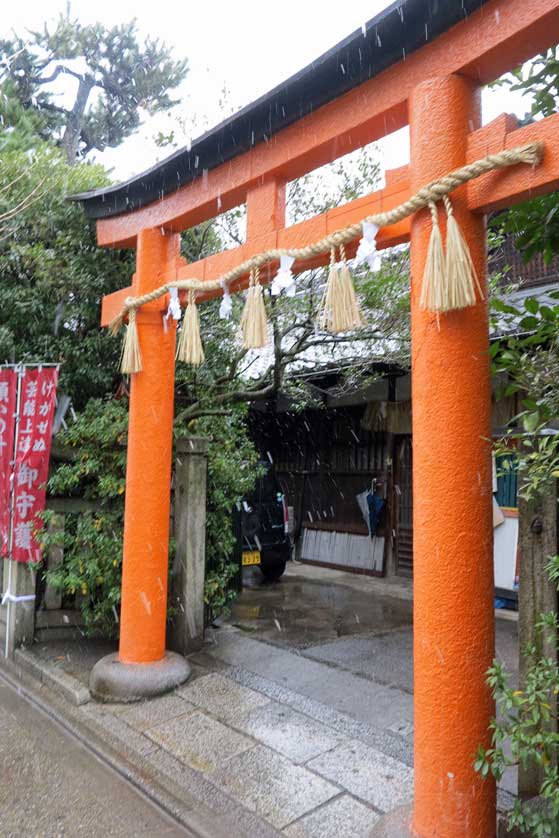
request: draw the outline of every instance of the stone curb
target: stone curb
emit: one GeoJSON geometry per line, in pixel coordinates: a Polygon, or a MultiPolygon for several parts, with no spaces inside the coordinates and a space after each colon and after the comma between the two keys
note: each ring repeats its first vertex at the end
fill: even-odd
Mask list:
{"type": "Polygon", "coordinates": [[[90,691],[77,679],[60,668],[44,661],[30,649],[23,648],[15,650],[14,659],[17,665],[37,680],[49,687],[75,706],[82,706],[91,700],[90,691]]]}

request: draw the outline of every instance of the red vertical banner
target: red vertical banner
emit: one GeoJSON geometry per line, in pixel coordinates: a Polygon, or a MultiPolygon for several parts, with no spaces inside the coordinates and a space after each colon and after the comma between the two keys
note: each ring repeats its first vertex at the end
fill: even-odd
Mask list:
{"type": "Polygon", "coordinates": [[[14,368],[6,367],[0,369],[0,557],[8,557],[11,509],[11,480],[14,452],[15,423],[17,392],[17,375],[14,368]]]}
{"type": "Polygon", "coordinates": [[[58,368],[54,367],[25,368],[21,381],[14,472],[14,502],[11,558],[21,562],[40,562],[41,551],[36,539],[36,532],[41,529],[42,521],[38,514],[45,509],[46,493],[53,418],[55,409],[58,368]]]}

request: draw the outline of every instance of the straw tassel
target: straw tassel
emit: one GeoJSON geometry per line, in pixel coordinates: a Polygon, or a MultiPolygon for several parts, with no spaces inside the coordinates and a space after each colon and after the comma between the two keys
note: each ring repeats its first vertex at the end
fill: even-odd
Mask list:
{"type": "Polygon", "coordinates": [[[262,348],[268,344],[268,326],[262,288],[259,281],[259,268],[250,271],[250,282],[246,300],[241,319],[241,326],[244,348],[249,349],[262,348]]]}
{"type": "Polygon", "coordinates": [[[126,310],[124,309],[119,312],[119,314],[112,319],[109,324],[108,327],[109,334],[114,337],[118,335],[118,333],[124,324],[124,319],[126,310]]]}
{"type": "Polygon", "coordinates": [[[448,310],[448,289],[446,285],[446,269],[442,238],[438,221],[438,211],[435,203],[431,202],[429,206],[432,222],[432,230],[429,242],[426,262],[424,270],[420,300],[420,307],[438,314],[448,310]]]}
{"type": "Polygon", "coordinates": [[[188,364],[196,366],[201,364],[205,358],[200,333],[200,328],[199,315],[196,304],[196,296],[194,291],[190,290],[188,293],[188,301],[178,342],[176,355],[177,359],[188,364]]]}
{"type": "Polygon", "coordinates": [[[128,313],[128,321],[121,357],[121,370],[123,374],[130,374],[142,371],[142,360],[139,342],[136,318],[137,311],[135,307],[131,307],[128,313]]]}
{"type": "Polygon", "coordinates": [[[476,287],[480,300],[484,298],[482,291],[467,243],[454,216],[452,204],[449,197],[445,195],[443,199],[447,215],[446,256],[446,272],[448,289],[447,310],[454,310],[476,305],[476,287]]]}
{"type": "Polygon", "coordinates": [[[320,327],[334,333],[350,331],[363,326],[363,321],[349,268],[346,262],[345,250],[343,244],[340,248],[340,264],[336,264],[335,257],[335,248],[331,250],[329,271],[326,289],[321,305],[319,320],[320,327]]]}
{"type": "Polygon", "coordinates": [[[335,289],[339,284],[339,277],[338,268],[335,259],[335,250],[333,247],[330,252],[330,262],[326,288],[321,302],[318,322],[320,328],[330,331],[335,331],[333,327],[333,320],[334,314],[333,299],[336,295],[335,289]]]}

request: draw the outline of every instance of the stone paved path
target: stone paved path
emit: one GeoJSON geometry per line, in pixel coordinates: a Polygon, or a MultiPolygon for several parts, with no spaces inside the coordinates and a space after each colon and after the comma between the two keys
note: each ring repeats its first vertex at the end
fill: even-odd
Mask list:
{"type": "MultiPolygon", "coordinates": [[[[272,682],[259,681],[260,691],[240,682],[250,679],[250,672],[218,666],[221,672],[197,668],[197,677],[170,695],[130,707],[88,704],[82,710],[113,731],[118,727],[123,736],[151,762],[157,752],[163,752],[266,822],[277,833],[299,838],[360,838],[367,835],[380,814],[410,799],[412,785],[412,769],[406,763],[363,741],[363,733],[371,741],[379,742],[379,731],[348,718],[313,699],[309,700],[286,689],[278,691],[272,682]],[[130,734],[123,730],[122,724],[130,728],[130,734]]],[[[326,666],[318,664],[324,670],[311,672],[311,678],[327,679],[330,672],[326,666]]],[[[270,647],[253,640],[265,655],[270,647]]],[[[203,654],[198,659],[208,664],[208,656],[203,654]]]]}
{"type": "MultiPolygon", "coordinates": [[[[278,835],[299,838],[365,838],[382,813],[411,800],[413,789],[413,711],[411,649],[411,603],[406,588],[391,598],[375,598],[375,582],[344,577],[333,584],[314,570],[310,582],[300,568],[292,568],[282,584],[270,589],[255,587],[244,592],[231,617],[217,629],[209,629],[203,650],[190,658],[194,674],[186,684],[169,695],[131,706],[87,704],[74,710],[82,720],[112,740],[121,750],[172,789],[174,794],[197,801],[220,831],[233,838],[271,838],[278,835]]],[[[71,676],[83,691],[90,669],[99,652],[83,643],[72,649],[62,644],[37,649],[36,655],[71,676]]],[[[500,626],[498,636],[503,658],[514,667],[516,651],[514,626],[500,626]]]]}

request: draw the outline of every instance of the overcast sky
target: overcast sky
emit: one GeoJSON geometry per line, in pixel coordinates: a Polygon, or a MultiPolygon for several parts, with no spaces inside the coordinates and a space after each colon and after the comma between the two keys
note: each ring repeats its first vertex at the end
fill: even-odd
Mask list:
{"type": "MultiPolygon", "coordinates": [[[[99,21],[108,26],[137,18],[140,34],[160,38],[173,47],[176,58],[188,58],[190,70],[178,94],[183,102],[173,112],[173,120],[155,116],[136,136],[128,139],[119,149],[109,150],[96,158],[114,169],[114,179],[123,179],[146,168],[168,153],[155,147],[153,137],[159,130],[168,131],[177,117],[182,117],[186,127],[186,135],[196,136],[228,115],[231,111],[247,104],[310,62],[387,6],[386,0],[345,0],[343,5],[317,0],[148,0],[72,0],[71,13],[85,23],[99,21]],[[227,91],[227,103],[225,109],[219,105],[224,87],[227,91]]],[[[0,23],[0,34],[8,35],[11,29],[21,34],[27,28],[40,28],[47,19],[53,20],[65,7],[65,0],[22,0],[18,3],[4,0],[0,23]]],[[[528,107],[516,96],[506,96],[500,91],[492,91],[484,96],[484,122],[505,110],[523,113],[528,107]]],[[[406,132],[399,132],[399,137],[381,145],[383,169],[401,165],[408,160],[406,132]]]]}

